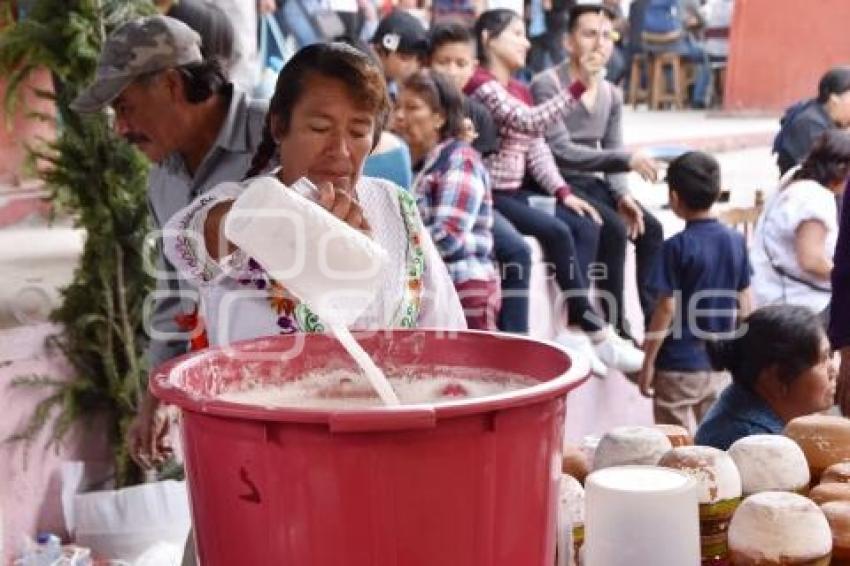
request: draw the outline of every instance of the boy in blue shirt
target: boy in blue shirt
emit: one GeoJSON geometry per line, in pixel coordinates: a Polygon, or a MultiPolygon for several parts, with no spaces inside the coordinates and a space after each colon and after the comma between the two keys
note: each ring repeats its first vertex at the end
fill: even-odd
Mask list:
{"type": "Polygon", "coordinates": [[[650,276],[648,287],[658,298],[644,344],[645,361],[637,379],[642,394],[653,399],[655,423],[680,425],[692,432],[729,381],[726,373],[713,371],[706,349],[706,340],[730,336],[736,330],[736,321],[750,313],[750,268],[745,239],[741,234],[719,223],[710,210],[720,194],[720,168],[713,156],[700,152],[689,152],[672,161],[667,171],[670,205],[673,212],[688,223],[683,231],[665,241],[650,276]]]}

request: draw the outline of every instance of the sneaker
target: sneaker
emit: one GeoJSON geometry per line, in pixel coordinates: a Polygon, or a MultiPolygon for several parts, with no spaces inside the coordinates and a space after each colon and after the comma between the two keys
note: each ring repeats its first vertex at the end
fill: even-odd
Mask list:
{"type": "Polygon", "coordinates": [[[554,340],[562,345],[573,354],[573,353],[587,358],[590,364],[591,372],[596,375],[602,377],[607,374],[608,368],[600,358],[595,350],[594,345],[586,334],[563,330],[554,340]]]}
{"type": "Polygon", "coordinates": [[[626,374],[637,372],[642,368],[644,359],[644,353],[630,342],[622,338],[610,327],[606,331],[603,340],[593,345],[596,353],[599,358],[604,364],[617,369],[626,374]]]}

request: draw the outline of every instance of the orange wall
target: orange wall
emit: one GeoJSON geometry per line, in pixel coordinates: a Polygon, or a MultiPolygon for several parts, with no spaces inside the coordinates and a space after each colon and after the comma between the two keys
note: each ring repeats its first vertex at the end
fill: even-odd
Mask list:
{"type": "Polygon", "coordinates": [[[850,64],[850,0],[736,0],[730,39],[730,53],[724,104],[726,110],[781,110],[796,100],[816,95],[818,78],[831,67],[840,64],[850,64]]]}

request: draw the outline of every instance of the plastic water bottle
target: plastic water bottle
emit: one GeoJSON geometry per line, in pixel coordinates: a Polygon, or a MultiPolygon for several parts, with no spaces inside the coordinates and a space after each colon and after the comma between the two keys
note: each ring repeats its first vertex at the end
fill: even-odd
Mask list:
{"type": "Polygon", "coordinates": [[[38,534],[34,544],[30,544],[28,548],[25,552],[21,560],[17,562],[21,566],[52,566],[62,558],[61,540],[55,534],[47,533],[38,534]]]}

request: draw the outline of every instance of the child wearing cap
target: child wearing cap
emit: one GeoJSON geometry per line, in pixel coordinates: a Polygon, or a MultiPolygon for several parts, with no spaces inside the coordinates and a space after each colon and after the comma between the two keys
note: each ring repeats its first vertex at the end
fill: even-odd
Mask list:
{"type": "Polygon", "coordinates": [[[422,67],[428,48],[428,39],[426,30],[419,20],[414,16],[400,9],[396,9],[381,20],[371,40],[371,44],[382,65],[387,82],[390,87],[390,94],[394,98],[397,84],[402,82],[415,73],[422,67]]]}
{"type": "Polygon", "coordinates": [[[670,205],[675,214],[687,222],[683,231],[665,241],[648,282],[649,290],[657,295],[657,302],[644,344],[645,360],[637,379],[641,393],[652,398],[656,423],[675,424],[688,428],[692,433],[729,380],[727,373],[714,371],[706,350],[706,341],[733,336],[737,324],[750,310],[750,267],[745,239],[741,234],[719,223],[710,210],[720,194],[720,168],[713,156],[700,152],[689,152],[672,161],[667,171],[670,205]]]}

